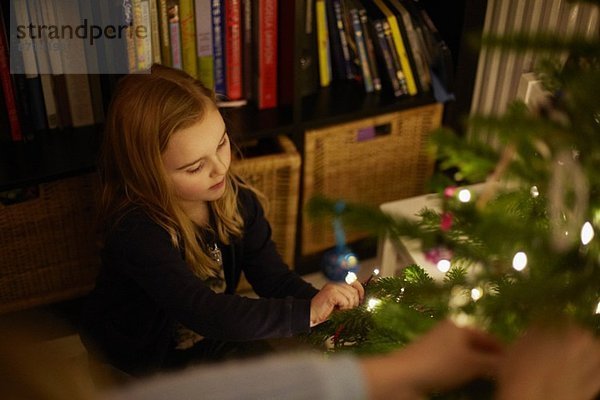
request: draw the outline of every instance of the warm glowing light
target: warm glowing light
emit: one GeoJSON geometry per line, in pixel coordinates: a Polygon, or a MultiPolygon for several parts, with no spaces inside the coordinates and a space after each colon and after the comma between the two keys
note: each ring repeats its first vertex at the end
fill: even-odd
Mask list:
{"type": "Polygon", "coordinates": [[[353,272],[348,272],[345,278],[345,280],[347,284],[351,284],[355,282],[358,278],[356,274],[353,272]]]}
{"type": "Polygon", "coordinates": [[[371,311],[381,303],[381,300],[374,298],[370,298],[367,303],[367,310],[370,311],[371,311]]]}
{"type": "Polygon", "coordinates": [[[463,189],[459,191],[458,196],[459,201],[466,203],[470,201],[471,199],[471,192],[467,189],[463,189]]]}
{"type": "Polygon", "coordinates": [[[527,265],[527,255],[523,252],[517,252],[513,258],[512,265],[513,268],[518,271],[522,271],[527,265]]]}
{"type": "Polygon", "coordinates": [[[377,276],[378,274],[379,276],[380,270],[376,268],[375,268],[373,271],[373,275],[377,276]]]}
{"type": "Polygon", "coordinates": [[[483,295],[483,291],[479,288],[477,287],[471,290],[471,298],[475,301],[479,300],[483,295]]]}
{"type": "Polygon", "coordinates": [[[352,255],[350,255],[346,257],[347,262],[350,267],[353,267],[357,265],[358,264],[358,260],[356,256],[352,255]]]}
{"type": "Polygon", "coordinates": [[[590,243],[594,236],[594,230],[590,222],[585,222],[583,226],[582,227],[580,237],[581,235],[581,241],[583,245],[586,245],[590,243]]]}
{"type": "Polygon", "coordinates": [[[537,186],[532,186],[530,190],[530,193],[533,198],[537,198],[539,195],[539,191],[537,186]]]}
{"type": "Polygon", "coordinates": [[[600,302],[599,302],[596,308],[596,312],[594,313],[599,314],[600,314],[600,302]]]}
{"type": "Polygon", "coordinates": [[[439,271],[444,273],[448,272],[451,266],[450,260],[442,259],[441,260],[437,262],[437,267],[439,271]]]}

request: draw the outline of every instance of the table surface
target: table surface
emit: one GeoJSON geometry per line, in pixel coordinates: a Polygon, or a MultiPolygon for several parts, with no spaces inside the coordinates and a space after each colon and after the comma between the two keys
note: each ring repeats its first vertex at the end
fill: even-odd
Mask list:
{"type": "MultiPolygon", "coordinates": [[[[382,267],[382,275],[387,276],[396,275],[403,268],[411,264],[416,264],[422,267],[430,276],[436,280],[442,280],[445,274],[437,269],[436,265],[426,259],[421,247],[420,241],[408,238],[400,238],[400,241],[388,237],[379,242],[378,257],[382,267]]],[[[390,202],[384,203],[380,205],[380,209],[389,215],[403,217],[410,219],[418,220],[418,214],[425,208],[439,210],[441,204],[441,200],[437,192],[390,202]]],[[[483,188],[483,184],[464,186],[475,193],[480,192],[483,188]]]]}

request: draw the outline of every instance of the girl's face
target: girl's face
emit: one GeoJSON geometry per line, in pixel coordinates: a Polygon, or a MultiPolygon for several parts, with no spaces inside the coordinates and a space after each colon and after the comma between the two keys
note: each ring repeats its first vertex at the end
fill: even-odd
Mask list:
{"type": "Polygon", "coordinates": [[[174,187],[176,194],[184,206],[199,202],[205,202],[217,200],[224,194],[226,174],[229,168],[231,159],[230,145],[224,122],[218,110],[214,108],[208,112],[202,120],[189,127],[175,132],[170,139],[162,156],[163,163],[174,187]]]}

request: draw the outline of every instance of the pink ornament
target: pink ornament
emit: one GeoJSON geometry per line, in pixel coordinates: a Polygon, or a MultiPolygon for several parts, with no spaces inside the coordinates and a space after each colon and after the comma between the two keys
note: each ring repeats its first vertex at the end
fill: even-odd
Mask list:
{"type": "Polygon", "coordinates": [[[453,197],[456,192],[457,188],[456,186],[449,186],[444,189],[444,196],[447,198],[453,197]]]}
{"type": "Polygon", "coordinates": [[[436,265],[440,260],[446,259],[444,260],[451,260],[453,254],[451,250],[447,248],[442,246],[437,246],[439,247],[434,247],[429,249],[424,252],[426,260],[436,265]]]}
{"type": "Polygon", "coordinates": [[[453,224],[453,215],[451,212],[447,211],[448,212],[444,212],[441,216],[440,223],[440,229],[445,232],[449,231],[451,228],[453,224]]]}

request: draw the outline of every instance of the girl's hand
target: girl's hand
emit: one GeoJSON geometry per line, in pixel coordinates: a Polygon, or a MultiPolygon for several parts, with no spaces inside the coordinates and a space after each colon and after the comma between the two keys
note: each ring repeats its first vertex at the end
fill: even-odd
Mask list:
{"type": "Polygon", "coordinates": [[[339,309],[343,310],[353,308],[359,305],[363,301],[364,295],[364,288],[360,282],[356,281],[352,284],[340,283],[327,283],[311,301],[310,320],[310,326],[312,327],[321,323],[328,319],[331,313],[335,309],[339,309]]]}

